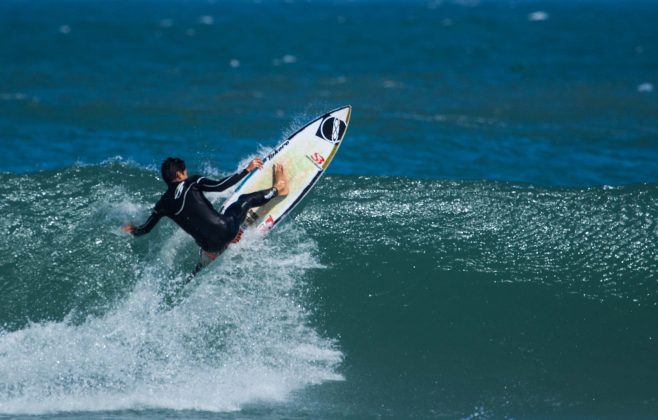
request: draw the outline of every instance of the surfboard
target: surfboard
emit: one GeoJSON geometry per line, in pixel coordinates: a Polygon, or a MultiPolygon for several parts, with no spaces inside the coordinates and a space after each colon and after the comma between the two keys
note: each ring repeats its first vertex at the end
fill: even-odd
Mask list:
{"type": "Polygon", "coordinates": [[[261,233],[267,233],[283,220],[303,199],[320,179],[335,156],[341,144],[350,120],[351,106],[344,106],[320,116],[296,131],[271,151],[263,160],[263,167],[250,173],[238,186],[234,192],[222,205],[220,213],[237,200],[240,195],[270,188],[273,182],[273,164],[282,163],[289,179],[289,194],[284,197],[276,197],[264,205],[250,210],[233,243],[239,242],[245,230],[254,228],[261,233]]]}

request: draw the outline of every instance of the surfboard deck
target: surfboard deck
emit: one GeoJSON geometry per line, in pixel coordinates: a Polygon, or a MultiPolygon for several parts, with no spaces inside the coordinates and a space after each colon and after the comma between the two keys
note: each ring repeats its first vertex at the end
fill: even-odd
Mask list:
{"type": "MultiPolygon", "coordinates": [[[[267,233],[285,218],[303,199],[319,180],[333,159],[343,140],[351,115],[351,106],[348,105],[326,113],[310,122],[292,134],[271,151],[263,160],[263,167],[253,171],[238,185],[234,192],[221,206],[220,213],[237,200],[240,195],[271,188],[273,184],[273,164],[278,163],[283,165],[289,180],[289,194],[284,197],[276,197],[264,205],[250,210],[233,243],[238,243],[246,230],[255,228],[260,233],[267,233]]],[[[201,253],[200,265],[206,265],[211,261],[201,253]]]]}
{"type": "Polygon", "coordinates": [[[291,135],[268,154],[263,160],[263,167],[250,173],[238,186],[233,195],[228,198],[221,207],[220,213],[237,200],[240,195],[270,188],[273,184],[273,164],[278,163],[283,165],[289,179],[289,194],[284,197],[277,197],[261,207],[252,208],[233,243],[239,242],[243,232],[251,227],[255,227],[260,233],[265,233],[275,226],[298,205],[320,178],[334,157],[342,142],[350,119],[351,107],[346,106],[327,113],[315,119],[291,135]]]}

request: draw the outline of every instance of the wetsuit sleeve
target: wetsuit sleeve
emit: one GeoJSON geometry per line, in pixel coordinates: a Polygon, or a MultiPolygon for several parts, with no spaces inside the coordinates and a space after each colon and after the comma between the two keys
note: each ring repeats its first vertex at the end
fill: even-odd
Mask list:
{"type": "Polygon", "coordinates": [[[140,226],[136,227],[133,233],[134,236],[141,236],[150,232],[153,228],[159,221],[162,218],[163,214],[156,209],[152,212],[150,216],[145,223],[140,226]]]}
{"type": "Polygon", "coordinates": [[[246,169],[241,172],[228,177],[223,178],[219,181],[206,178],[207,177],[199,177],[195,182],[197,186],[200,191],[213,191],[217,192],[226,190],[237,183],[245,177],[249,173],[246,169]]]}

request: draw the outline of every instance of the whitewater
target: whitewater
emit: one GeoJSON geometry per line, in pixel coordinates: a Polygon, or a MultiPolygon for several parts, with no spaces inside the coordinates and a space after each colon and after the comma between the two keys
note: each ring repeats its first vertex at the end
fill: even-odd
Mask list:
{"type": "Polygon", "coordinates": [[[8,233],[3,242],[3,328],[0,333],[0,412],[7,414],[28,414],[67,411],[96,411],[155,408],[233,411],[250,402],[262,400],[280,401],[300,387],[343,378],[335,369],[343,357],[333,340],[321,336],[307,323],[308,311],[303,302],[306,271],[323,269],[316,256],[317,245],[299,228],[289,227],[273,237],[247,237],[244,242],[230,248],[222,259],[184,286],[198,251],[193,242],[171,223],[146,240],[132,240],[118,230],[121,222],[142,215],[148,207],[138,186],[127,189],[124,181],[153,179],[153,174],[119,165],[97,168],[79,168],[39,174],[34,178],[16,177],[3,187],[3,209],[9,213],[1,228],[8,233]]]}

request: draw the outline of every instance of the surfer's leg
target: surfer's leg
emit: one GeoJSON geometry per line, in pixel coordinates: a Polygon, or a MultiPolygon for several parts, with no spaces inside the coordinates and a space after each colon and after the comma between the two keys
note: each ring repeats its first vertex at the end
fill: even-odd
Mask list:
{"type": "Polygon", "coordinates": [[[239,224],[243,223],[249,209],[261,206],[278,196],[284,196],[288,194],[288,178],[281,164],[274,164],[273,173],[274,178],[273,187],[268,189],[259,191],[252,193],[239,196],[237,200],[226,209],[224,215],[231,217],[239,224]]]}
{"type": "Polygon", "coordinates": [[[262,206],[278,195],[278,190],[274,187],[248,194],[244,194],[238,197],[238,199],[225,210],[224,215],[231,217],[238,225],[242,223],[246,217],[248,210],[254,207],[262,206]]]}
{"type": "Polygon", "coordinates": [[[223,251],[217,252],[211,252],[200,249],[199,252],[199,260],[192,272],[185,280],[185,284],[189,283],[201,270],[215,260],[219,255],[223,251]]]}

